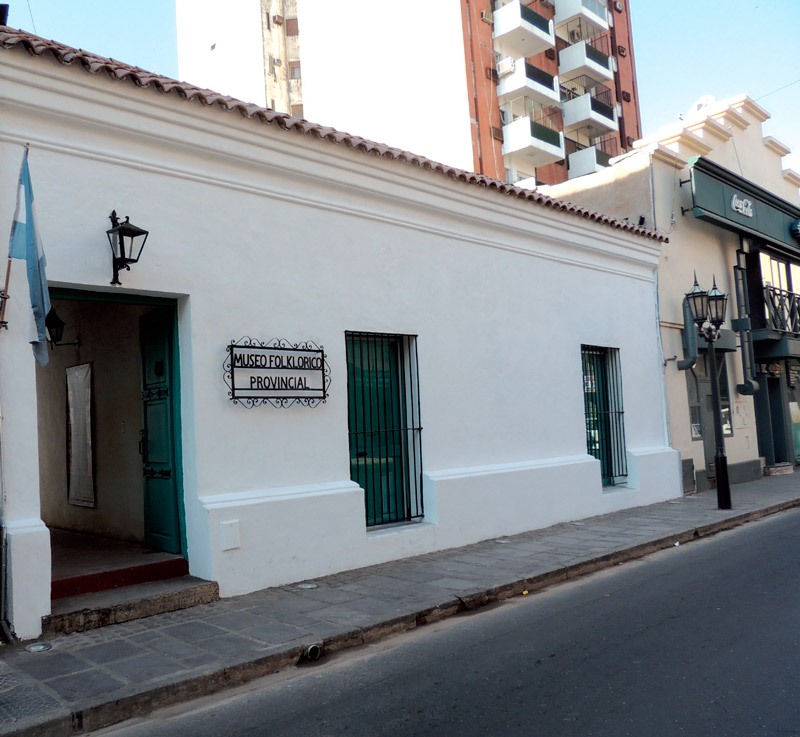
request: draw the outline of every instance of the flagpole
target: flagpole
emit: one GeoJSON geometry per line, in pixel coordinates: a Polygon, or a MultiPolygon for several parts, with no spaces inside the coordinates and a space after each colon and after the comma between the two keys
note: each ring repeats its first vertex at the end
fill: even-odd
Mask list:
{"type": "Polygon", "coordinates": [[[2,294],[0,294],[0,300],[2,304],[0,307],[0,329],[8,329],[8,324],[5,318],[6,304],[9,298],[9,294],[8,294],[10,279],[12,260],[9,256],[7,267],[4,288],[2,294]]]}
{"type": "MultiPolygon", "coordinates": [[[[9,298],[9,290],[12,259],[10,253],[9,255],[3,292],[0,295],[0,329],[8,329],[8,324],[5,319],[6,305],[9,298]]],[[[29,142],[24,143],[24,154],[28,153],[30,146],[29,142]]]]}

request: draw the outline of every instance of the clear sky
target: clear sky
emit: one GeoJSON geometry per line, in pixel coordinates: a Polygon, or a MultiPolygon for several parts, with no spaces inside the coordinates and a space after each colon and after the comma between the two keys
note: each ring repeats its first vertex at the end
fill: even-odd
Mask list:
{"type": "MultiPolygon", "coordinates": [[[[765,125],[765,134],[772,135],[791,147],[794,153],[783,163],[800,172],[800,0],[669,0],[630,0],[634,27],[634,47],[644,131],[646,135],[677,119],[700,95],[711,94],[720,99],[746,92],[773,115],[765,125]]],[[[174,0],[10,0],[9,25],[173,77],[177,76],[176,39],[174,0]]],[[[335,126],[337,121],[317,121],[335,126]]]]}

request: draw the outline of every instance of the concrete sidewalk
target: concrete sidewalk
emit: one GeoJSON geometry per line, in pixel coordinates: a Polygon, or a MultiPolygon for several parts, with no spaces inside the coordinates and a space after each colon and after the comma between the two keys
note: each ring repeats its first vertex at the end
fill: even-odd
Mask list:
{"type": "Polygon", "coordinates": [[[789,474],[732,487],[733,511],[718,511],[714,491],[553,527],[314,580],[315,588],[290,585],[90,631],[45,639],[53,648],[33,654],[17,644],[0,650],[0,735],[68,735],[99,728],[158,708],[231,687],[297,663],[309,645],[318,644],[328,653],[368,642],[495,601],[536,589],[714,533],[791,507],[800,507],[800,475],[789,474]]]}

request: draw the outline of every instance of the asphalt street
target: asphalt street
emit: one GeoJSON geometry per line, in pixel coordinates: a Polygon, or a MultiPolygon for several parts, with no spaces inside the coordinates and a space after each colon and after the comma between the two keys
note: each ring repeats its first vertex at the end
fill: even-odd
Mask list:
{"type": "Polygon", "coordinates": [[[736,737],[800,735],[800,510],[792,510],[710,538],[665,551],[582,580],[442,622],[390,640],[259,681],[234,694],[220,695],[102,732],[117,737],[141,737],[145,735],[245,737],[299,735],[306,737],[405,735],[466,736],[674,737],[678,735],[736,737]]]}

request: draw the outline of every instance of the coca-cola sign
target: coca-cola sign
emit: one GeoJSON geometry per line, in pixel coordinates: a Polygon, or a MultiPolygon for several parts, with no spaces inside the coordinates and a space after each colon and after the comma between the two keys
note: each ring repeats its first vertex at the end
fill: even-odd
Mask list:
{"type": "Polygon", "coordinates": [[[736,212],[746,217],[751,218],[754,216],[753,204],[752,200],[741,197],[737,194],[733,194],[731,201],[731,209],[736,212]]]}

